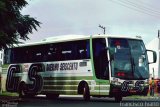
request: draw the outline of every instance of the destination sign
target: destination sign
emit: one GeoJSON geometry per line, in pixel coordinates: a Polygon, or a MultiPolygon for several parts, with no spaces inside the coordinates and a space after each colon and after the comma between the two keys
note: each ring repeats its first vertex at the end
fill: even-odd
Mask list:
{"type": "Polygon", "coordinates": [[[61,63],[51,63],[46,65],[46,71],[57,71],[62,70],[60,71],[69,70],[77,70],[78,68],[78,62],[63,62],[61,63]]]}

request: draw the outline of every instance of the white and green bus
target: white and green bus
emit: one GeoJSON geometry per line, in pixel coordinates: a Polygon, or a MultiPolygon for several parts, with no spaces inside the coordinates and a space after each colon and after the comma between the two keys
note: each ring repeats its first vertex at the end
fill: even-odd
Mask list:
{"type": "Polygon", "coordinates": [[[149,87],[149,63],[154,63],[156,60],[156,53],[150,50],[146,50],[145,46],[142,40],[139,38],[105,35],[94,35],[90,36],[78,35],[66,35],[68,36],[51,37],[35,43],[23,44],[9,48],[4,50],[4,63],[7,64],[3,66],[8,68],[3,70],[7,70],[6,90],[10,92],[19,92],[20,97],[29,96],[34,96],[39,94],[43,94],[50,98],[58,98],[59,95],[83,95],[84,100],[89,100],[90,96],[95,97],[115,97],[115,101],[121,101],[123,96],[136,95],[147,95],[149,87]],[[148,62],[147,51],[153,52],[153,62],[148,62]]]}

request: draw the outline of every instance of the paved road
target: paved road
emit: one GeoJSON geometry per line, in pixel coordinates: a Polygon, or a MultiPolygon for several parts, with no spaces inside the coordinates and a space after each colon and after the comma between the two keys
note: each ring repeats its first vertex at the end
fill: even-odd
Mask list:
{"type": "Polygon", "coordinates": [[[85,102],[87,101],[83,101],[82,97],[72,96],[60,96],[60,98],[56,100],[50,100],[48,99],[44,96],[38,96],[40,97],[33,98],[29,98],[21,99],[17,101],[13,102],[3,102],[2,107],[154,107],[159,107],[160,105],[160,99],[155,98],[145,99],[147,98],[138,99],[128,98],[124,98],[124,100],[123,101],[119,103],[115,103],[114,100],[115,99],[107,98],[91,98],[91,101],[85,102]]]}

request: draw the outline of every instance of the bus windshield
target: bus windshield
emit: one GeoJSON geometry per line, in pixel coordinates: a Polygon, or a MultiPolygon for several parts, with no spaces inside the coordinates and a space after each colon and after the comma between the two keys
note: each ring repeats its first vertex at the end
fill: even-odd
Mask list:
{"type": "Polygon", "coordinates": [[[143,41],[139,40],[128,39],[116,38],[109,38],[109,48],[110,58],[112,74],[112,77],[115,77],[123,79],[145,79],[149,78],[149,73],[148,60],[147,58],[145,46],[144,47],[143,41]]]}

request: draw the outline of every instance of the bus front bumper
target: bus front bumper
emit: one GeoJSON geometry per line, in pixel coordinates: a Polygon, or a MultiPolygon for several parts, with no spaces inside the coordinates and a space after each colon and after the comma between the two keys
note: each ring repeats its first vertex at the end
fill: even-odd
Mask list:
{"type": "Polygon", "coordinates": [[[132,85],[128,85],[128,87],[123,87],[122,85],[118,85],[112,84],[111,85],[110,95],[113,96],[116,94],[119,94],[123,96],[139,95],[142,96],[142,95],[145,96],[148,94],[149,87],[148,83],[147,85],[145,85],[139,87],[135,87],[132,85]]]}

